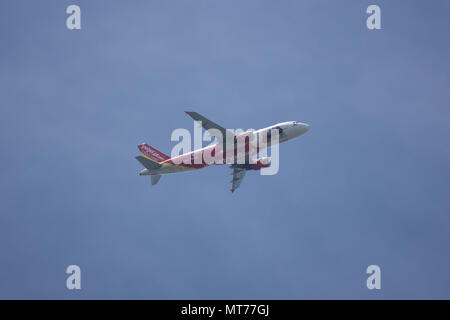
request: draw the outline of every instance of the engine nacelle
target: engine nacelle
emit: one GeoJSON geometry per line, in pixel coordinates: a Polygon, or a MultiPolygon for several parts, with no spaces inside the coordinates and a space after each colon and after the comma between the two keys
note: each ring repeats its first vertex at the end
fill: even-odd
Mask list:
{"type": "Polygon", "coordinates": [[[262,157],[264,158],[257,159],[255,163],[253,164],[252,165],[252,169],[255,170],[259,170],[263,168],[269,167],[270,165],[270,161],[268,157],[262,157]]]}

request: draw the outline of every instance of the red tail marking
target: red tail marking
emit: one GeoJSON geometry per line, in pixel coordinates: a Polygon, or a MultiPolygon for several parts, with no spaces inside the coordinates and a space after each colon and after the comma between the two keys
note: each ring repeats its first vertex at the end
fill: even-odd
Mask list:
{"type": "Polygon", "coordinates": [[[145,143],[138,145],[138,148],[142,154],[151,159],[158,162],[162,162],[168,159],[169,159],[169,157],[163,153],[157,150],[149,145],[145,143]]]}

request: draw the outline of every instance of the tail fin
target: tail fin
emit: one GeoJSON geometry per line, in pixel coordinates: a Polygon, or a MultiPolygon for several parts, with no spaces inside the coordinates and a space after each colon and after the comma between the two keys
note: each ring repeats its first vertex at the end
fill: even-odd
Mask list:
{"type": "Polygon", "coordinates": [[[142,154],[144,156],[149,159],[157,162],[158,163],[162,162],[169,159],[170,157],[159,151],[149,145],[145,143],[138,145],[138,148],[142,154]]]}

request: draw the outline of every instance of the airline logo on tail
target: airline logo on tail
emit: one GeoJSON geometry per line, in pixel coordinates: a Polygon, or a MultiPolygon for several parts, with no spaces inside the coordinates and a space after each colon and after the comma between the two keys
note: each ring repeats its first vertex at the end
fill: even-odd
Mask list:
{"type": "Polygon", "coordinates": [[[162,162],[170,158],[166,155],[153,148],[149,145],[145,143],[138,145],[138,148],[143,155],[148,158],[154,161],[158,162],[162,162]]]}

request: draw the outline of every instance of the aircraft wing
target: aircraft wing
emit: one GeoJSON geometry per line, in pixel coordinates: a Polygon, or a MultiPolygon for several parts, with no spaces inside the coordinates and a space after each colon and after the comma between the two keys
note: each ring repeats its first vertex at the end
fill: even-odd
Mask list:
{"type": "Polygon", "coordinates": [[[204,117],[196,112],[191,112],[185,111],[188,115],[196,121],[201,121],[202,127],[206,130],[214,129],[219,131],[222,135],[222,141],[221,139],[217,139],[218,137],[211,132],[210,131],[211,136],[215,137],[218,143],[220,143],[224,145],[227,137],[227,133],[230,138],[235,136],[233,132],[229,130],[228,130],[212,121],[204,117]]]}
{"type": "Polygon", "coordinates": [[[233,192],[239,187],[243,180],[246,173],[246,169],[242,168],[235,167],[232,174],[233,176],[232,183],[232,187],[231,191],[233,192]]]}

